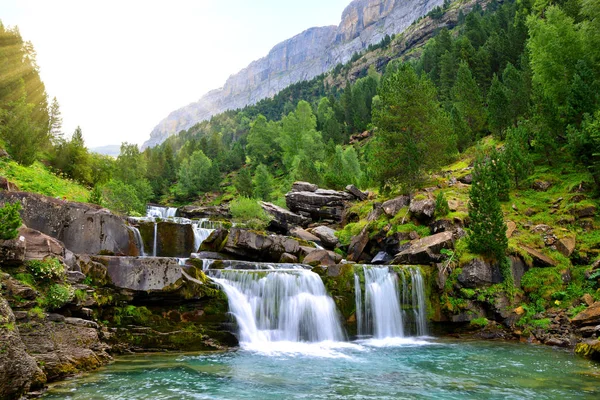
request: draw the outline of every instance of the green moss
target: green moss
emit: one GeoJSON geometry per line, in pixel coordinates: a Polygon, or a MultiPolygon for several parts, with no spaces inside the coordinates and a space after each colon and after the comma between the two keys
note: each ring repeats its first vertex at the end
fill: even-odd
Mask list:
{"type": "Polygon", "coordinates": [[[485,327],[489,324],[489,320],[487,318],[483,317],[481,318],[477,318],[470,321],[470,326],[474,328],[481,328],[485,327]]]}
{"type": "Polygon", "coordinates": [[[350,223],[346,225],[343,229],[336,232],[336,236],[337,236],[341,244],[346,246],[349,245],[353,237],[359,235],[364,228],[367,224],[367,220],[361,220],[355,223],[350,223]]]}

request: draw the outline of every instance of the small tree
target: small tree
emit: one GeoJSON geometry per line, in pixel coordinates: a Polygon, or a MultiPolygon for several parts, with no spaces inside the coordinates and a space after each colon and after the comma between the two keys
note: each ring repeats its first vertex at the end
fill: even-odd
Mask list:
{"type": "Polygon", "coordinates": [[[442,217],[448,215],[450,211],[448,203],[446,199],[443,191],[440,191],[436,197],[435,216],[438,217],[442,217]]]}
{"type": "Polygon", "coordinates": [[[254,180],[254,193],[257,198],[266,201],[270,201],[272,197],[273,187],[273,178],[265,165],[260,164],[257,168],[254,180]]]}
{"type": "Polygon", "coordinates": [[[238,173],[234,181],[234,185],[239,194],[245,197],[252,198],[253,196],[253,184],[251,175],[248,168],[242,168],[238,173]]]}
{"type": "Polygon", "coordinates": [[[521,125],[515,128],[509,128],[506,133],[505,149],[503,155],[509,174],[514,181],[515,187],[519,188],[520,183],[530,175],[533,168],[533,163],[528,148],[528,141],[529,137],[527,129],[521,125]]]}
{"type": "Polygon", "coordinates": [[[467,240],[469,250],[474,253],[492,257],[500,261],[505,257],[506,250],[508,246],[508,240],[506,236],[506,226],[503,219],[503,216],[498,197],[498,186],[493,177],[492,165],[490,161],[486,161],[480,156],[476,161],[473,173],[473,180],[469,195],[469,216],[470,220],[469,233],[467,240]]]}
{"type": "Polygon", "coordinates": [[[15,239],[18,235],[18,230],[22,224],[22,221],[19,212],[21,209],[21,204],[18,202],[11,204],[7,204],[0,208],[0,240],[10,240],[15,239]]]}
{"type": "Polygon", "coordinates": [[[491,179],[494,180],[497,186],[498,198],[502,202],[510,200],[510,179],[505,159],[501,153],[497,149],[493,148],[490,153],[488,162],[491,174],[491,179]]]}

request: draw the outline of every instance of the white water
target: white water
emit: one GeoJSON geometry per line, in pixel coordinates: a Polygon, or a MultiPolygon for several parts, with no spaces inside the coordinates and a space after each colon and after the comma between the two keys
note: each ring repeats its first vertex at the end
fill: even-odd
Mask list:
{"type": "Polygon", "coordinates": [[[211,221],[207,220],[201,220],[192,224],[194,232],[194,248],[193,252],[197,252],[202,244],[210,235],[215,229],[216,222],[214,226],[211,221]]]}
{"type": "Polygon", "coordinates": [[[245,348],[255,350],[269,348],[289,348],[290,343],[307,342],[311,343],[322,342],[338,342],[344,340],[344,334],[340,324],[340,319],[332,298],[328,295],[321,279],[317,274],[307,270],[279,270],[267,273],[235,270],[223,270],[213,272],[213,280],[222,286],[228,297],[230,312],[234,315],[239,327],[240,344],[245,348]]]}
{"type": "Polygon", "coordinates": [[[145,257],[146,256],[144,248],[143,240],[140,232],[138,228],[133,226],[128,226],[129,229],[133,232],[136,245],[139,250],[140,255],[141,257],[145,257]]]}
{"type": "Polygon", "coordinates": [[[170,218],[174,218],[177,210],[177,208],[169,207],[147,206],[147,217],[166,219],[170,218]]]}
{"type": "Polygon", "coordinates": [[[157,253],[158,231],[158,226],[157,222],[154,222],[154,228],[153,247],[153,257],[157,257],[157,253]]]}
{"type": "Polygon", "coordinates": [[[386,342],[391,338],[403,338],[405,334],[423,336],[427,334],[425,297],[423,279],[419,268],[408,268],[399,274],[390,271],[389,268],[363,267],[365,279],[365,299],[363,305],[359,277],[355,274],[355,292],[357,327],[357,332],[359,337],[371,334],[375,340],[386,342]],[[401,284],[399,289],[399,275],[401,284]]]}

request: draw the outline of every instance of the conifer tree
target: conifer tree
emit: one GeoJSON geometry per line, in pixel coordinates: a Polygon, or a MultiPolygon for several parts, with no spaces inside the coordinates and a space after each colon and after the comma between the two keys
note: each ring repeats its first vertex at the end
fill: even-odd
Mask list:
{"type": "Polygon", "coordinates": [[[527,129],[523,126],[517,126],[519,127],[509,128],[506,133],[505,148],[503,155],[508,171],[514,182],[516,188],[518,189],[521,182],[529,176],[533,169],[533,164],[530,153],[528,149],[528,142],[529,138],[527,129]]]}
{"type": "Polygon", "coordinates": [[[490,152],[488,162],[491,174],[491,178],[495,181],[497,186],[498,198],[501,202],[510,200],[510,179],[505,158],[503,156],[497,149],[493,148],[490,152]]]}
{"type": "Polygon", "coordinates": [[[61,113],[59,104],[55,96],[52,101],[50,109],[49,122],[49,133],[52,144],[56,145],[64,140],[64,134],[62,130],[62,125],[63,121],[61,113]]]}
{"type": "Polygon", "coordinates": [[[234,181],[234,185],[239,194],[245,197],[252,198],[253,196],[253,184],[251,175],[248,168],[242,168],[238,173],[234,181]]]}
{"type": "Polygon", "coordinates": [[[264,201],[269,201],[272,199],[273,185],[274,185],[273,178],[266,166],[261,164],[257,167],[254,180],[254,193],[257,198],[264,201]]]}
{"type": "Polygon", "coordinates": [[[468,125],[470,129],[474,134],[482,131],[486,124],[487,114],[483,105],[483,101],[480,90],[471,72],[467,63],[463,62],[459,67],[456,80],[452,92],[453,103],[458,112],[468,125]]]}
{"type": "Polygon", "coordinates": [[[506,236],[506,226],[504,222],[503,216],[498,197],[498,187],[496,182],[493,178],[492,166],[490,162],[484,160],[481,156],[476,160],[473,172],[473,180],[469,195],[469,216],[470,220],[469,229],[469,234],[467,238],[468,247],[471,252],[491,257],[500,261],[505,257],[506,250],[508,246],[508,240],[506,236]]]}

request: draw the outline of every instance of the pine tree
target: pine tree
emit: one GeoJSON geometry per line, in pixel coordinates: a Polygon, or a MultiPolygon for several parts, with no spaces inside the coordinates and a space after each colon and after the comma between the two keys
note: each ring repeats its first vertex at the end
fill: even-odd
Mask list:
{"type": "Polygon", "coordinates": [[[528,149],[528,145],[529,137],[527,129],[523,126],[519,126],[514,128],[509,128],[506,133],[505,148],[503,153],[503,157],[506,163],[509,174],[512,176],[516,188],[519,188],[520,183],[530,175],[533,169],[533,163],[531,159],[531,155],[528,149]]]}
{"type": "Polygon", "coordinates": [[[468,247],[471,252],[494,258],[501,261],[505,256],[508,245],[508,240],[506,236],[506,226],[504,222],[503,216],[498,197],[498,187],[493,175],[491,163],[486,161],[480,156],[475,163],[473,174],[473,180],[469,194],[469,234],[467,238],[468,247]]]}
{"type": "Polygon", "coordinates": [[[487,99],[489,114],[489,124],[492,131],[496,137],[501,138],[506,127],[508,127],[510,123],[510,116],[508,110],[508,97],[505,88],[496,75],[494,75],[491,86],[489,90],[487,99]]]}
{"type": "Polygon", "coordinates": [[[60,143],[64,140],[64,134],[62,130],[62,126],[63,120],[61,115],[60,106],[55,96],[52,101],[50,109],[49,122],[49,131],[50,139],[53,145],[60,143]]]}
{"type": "Polygon", "coordinates": [[[273,178],[268,169],[265,165],[262,164],[257,167],[254,180],[254,193],[257,198],[264,201],[270,201],[272,198],[273,187],[274,183],[273,178]]]}
{"type": "Polygon", "coordinates": [[[234,181],[234,185],[236,189],[240,195],[249,198],[253,198],[253,184],[251,175],[248,168],[242,168],[238,173],[234,181]]]}
{"type": "Polygon", "coordinates": [[[507,166],[505,159],[497,149],[493,148],[490,152],[488,162],[491,174],[491,177],[495,182],[497,186],[498,198],[502,202],[510,200],[510,179],[507,166]]]}
{"type": "Polygon", "coordinates": [[[487,116],[480,90],[475,80],[472,75],[467,62],[462,62],[458,70],[456,81],[452,91],[453,103],[458,112],[468,125],[471,131],[476,134],[482,131],[485,127],[487,116]]]}

